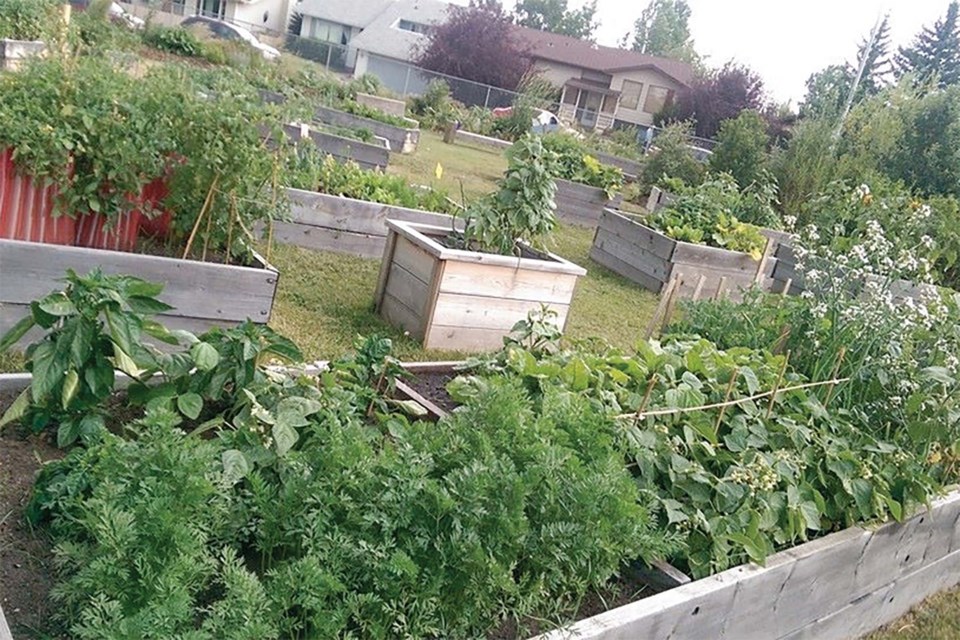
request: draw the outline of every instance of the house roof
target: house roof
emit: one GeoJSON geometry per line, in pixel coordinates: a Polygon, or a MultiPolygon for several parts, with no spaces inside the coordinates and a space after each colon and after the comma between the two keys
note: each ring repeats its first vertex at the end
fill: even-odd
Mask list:
{"type": "Polygon", "coordinates": [[[572,78],[565,83],[565,86],[576,88],[608,95],[619,96],[621,92],[609,88],[607,84],[580,78],[572,78]]]}
{"type": "MultiPolygon", "coordinates": [[[[350,46],[371,53],[402,60],[409,60],[414,47],[425,41],[425,35],[400,29],[397,25],[401,19],[422,24],[439,24],[446,20],[451,5],[441,0],[395,0],[390,2],[362,31],[349,42],[350,46]]],[[[356,2],[364,2],[367,0],[352,0],[356,2]]]]}
{"type": "Polygon", "coordinates": [[[691,65],[681,61],[643,54],[628,50],[598,45],[576,38],[523,27],[516,27],[515,32],[519,41],[526,46],[532,58],[610,74],[632,70],[647,69],[657,70],[685,86],[689,86],[695,74],[691,65]]]}
{"type": "Polygon", "coordinates": [[[302,0],[294,5],[294,11],[303,15],[354,27],[364,28],[368,25],[390,5],[395,0],[302,0]]]}

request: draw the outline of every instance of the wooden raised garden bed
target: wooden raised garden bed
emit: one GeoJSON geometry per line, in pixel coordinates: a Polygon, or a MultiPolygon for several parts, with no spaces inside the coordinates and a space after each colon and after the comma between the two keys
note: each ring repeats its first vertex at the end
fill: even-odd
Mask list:
{"type": "Polygon", "coordinates": [[[377,258],[383,255],[388,233],[387,219],[430,224],[452,229],[454,222],[453,218],[445,214],[376,203],[297,189],[287,189],[287,196],[291,205],[290,221],[278,221],[274,223],[273,239],[278,242],[313,249],[370,258],[377,258]]]}
{"type": "MultiPolygon", "coordinates": [[[[750,288],[756,282],[760,264],[748,254],[675,240],[643,224],[633,217],[608,209],[600,217],[590,254],[591,259],[657,294],[675,277],[677,284],[677,296],[684,298],[703,296],[710,297],[729,294],[735,298],[740,289],[750,288]]],[[[775,259],[767,257],[758,284],[767,290],[771,287],[775,259]]]]}
{"type": "Polygon", "coordinates": [[[414,120],[406,119],[410,123],[410,127],[400,127],[326,107],[318,107],[315,113],[314,119],[323,123],[355,129],[367,129],[376,136],[386,139],[390,144],[390,151],[407,154],[415,152],[420,137],[419,124],[414,120]]]}
{"type": "Polygon", "coordinates": [[[624,178],[629,181],[635,181],[641,172],[643,166],[641,162],[634,160],[601,152],[592,152],[591,154],[602,164],[618,168],[622,171],[624,178]]]}
{"type": "Polygon", "coordinates": [[[652,213],[672,203],[677,198],[674,194],[664,191],[657,187],[652,187],[645,207],[648,212],[652,213]]]}
{"type": "Polygon", "coordinates": [[[542,255],[529,251],[530,257],[517,258],[448,248],[442,242],[452,231],[446,227],[387,220],[389,231],[375,299],[377,311],[391,323],[407,331],[427,348],[463,351],[482,351],[502,347],[502,337],[509,334],[514,324],[545,304],[558,313],[557,322],[561,329],[565,324],[577,278],[587,273],[583,268],[551,254],[542,255]]]}
{"type": "Polygon", "coordinates": [[[743,565],[587,619],[560,630],[539,636],[536,640],[612,640],[668,638],[672,640],[851,640],[896,619],[927,597],[960,584],[960,491],[954,491],[903,523],[888,523],[877,528],[853,527],[769,556],[765,566],[743,565]]]}
{"type": "MultiPolygon", "coordinates": [[[[166,285],[159,299],[173,306],[173,310],[160,314],[159,320],[170,328],[202,332],[214,326],[231,325],[250,319],[258,323],[269,322],[279,277],[278,272],[257,255],[255,266],[235,266],[105,250],[51,245],[0,239],[0,336],[27,313],[31,302],[62,286],[62,279],[67,269],[72,269],[81,275],[99,267],[106,273],[130,275],[166,285]]],[[[23,343],[32,340],[29,333],[23,343]]]]}
{"type": "Polygon", "coordinates": [[[44,42],[40,41],[26,41],[7,39],[0,39],[0,70],[16,70],[23,64],[25,60],[31,57],[42,54],[46,51],[46,46],[44,42]]]}
{"type": "Polygon", "coordinates": [[[360,104],[376,109],[386,114],[401,117],[405,117],[406,111],[406,102],[402,100],[397,100],[369,94],[361,93],[356,94],[356,101],[360,104]]]}
{"type": "MultiPolygon", "coordinates": [[[[806,289],[803,275],[797,268],[797,260],[794,249],[786,240],[785,241],[778,245],[775,252],[776,264],[772,274],[773,281],[771,287],[773,291],[790,295],[798,295],[806,289]]],[[[889,284],[891,296],[898,300],[911,299],[918,300],[937,296],[937,289],[934,285],[926,284],[919,284],[905,280],[895,280],[889,284]]],[[[880,276],[872,276],[879,280],[880,276]]]]}
{"type": "Polygon", "coordinates": [[[603,189],[561,179],[557,179],[556,183],[557,187],[556,196],[556,214],[558,219],[566,223],[589,228],[595,228],[603,210],[607,207],[617,208],[623,200],[619,194],[613,199],[609,199],[603,189]]]}
{"type": "MultiPolygon", "coordinates": [[[[288,142],[297,143],[307,140],[311,141],[322,153],[330,155],[341,162],[353,161],[363,168],[369,170],[378,169],[385,170],[388,166],[389,152],[384,146],[336,135],[331,133],[316,130],[305,124],[287,124],[282,127],[288,142]]],[[[268,137],[268,144],[276,146],[268,137]]]]}

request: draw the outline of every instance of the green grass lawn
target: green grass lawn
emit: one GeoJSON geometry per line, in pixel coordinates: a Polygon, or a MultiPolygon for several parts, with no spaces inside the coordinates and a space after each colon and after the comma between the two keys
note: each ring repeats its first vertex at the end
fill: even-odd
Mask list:
{"type": "Polygon", "coordinates": [[[864,640],[955,640],[960,638],[960,587],[934,596],[915,608],[908,614],[866,637],[864,640]]]}
{"type": "MultiPolygon", "coordinates": [[[[398,357],[411,360],[455,358],[460,354],[425,351],[415,343],[381,321],[372,308],[380,260],[369,260],[278,245],[272,249],[271,260],[282,273],[270,326],[296,340],[310,359],[328,359],[349,350],[357,335],[384,334],[394,337],[398,357]]],[[[616,346],[629,348],[641,337],[657,300],[655,295],[593,263],[588,257],[593,235],[592,230],[562,226],[554,235],[550,248],[557,254],[586,268],[589,274],[578,283],[568,321],[567,336],[573,339],[599,337],[616,346]]],[[[390,172],[403,176],[415,183],[439,184],[459,195],[461,183],[466,195],[471,198],[491,191],[507,164],[502,154],[467,146],[445,144],[438,134],[424,131],[416,154],[408,155],[391,154],[390,172]],[[444,167],[442,179],[437,181],[434,170],[438,162],[444,167]]]]}

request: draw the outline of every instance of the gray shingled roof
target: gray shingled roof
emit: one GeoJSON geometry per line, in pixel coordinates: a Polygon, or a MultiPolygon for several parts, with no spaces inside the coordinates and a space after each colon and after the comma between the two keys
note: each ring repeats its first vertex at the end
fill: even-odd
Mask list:
{"type": "Polygon", "coordinates": [[[413,48],[425,40],[425,36],[396,28],[401,19],[424,24],[438,24],[446,21],[450,4],[441,0],[394,0],[359,34],[350,40],[349,46],[378,55],[403,60],[409,60],[413,48]]]}

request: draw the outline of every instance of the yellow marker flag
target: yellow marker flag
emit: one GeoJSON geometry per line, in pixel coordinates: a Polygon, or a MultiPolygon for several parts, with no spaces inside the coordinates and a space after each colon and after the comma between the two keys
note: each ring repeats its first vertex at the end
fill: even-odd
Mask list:
{"type": "Polygon", "coordinates": [[[443,175],[443,169],[442,165],[438,162],[435,169],[435,175],[437,179],[437,180],[441,180],[443,175]]]}

